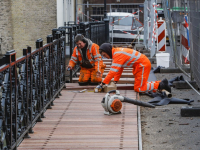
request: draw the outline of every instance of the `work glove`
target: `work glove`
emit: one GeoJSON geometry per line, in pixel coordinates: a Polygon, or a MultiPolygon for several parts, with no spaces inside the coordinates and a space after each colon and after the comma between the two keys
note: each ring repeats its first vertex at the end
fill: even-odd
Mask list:
{"type": "Polygon", "coordinates": [[[72,70],[72,67],[71,66],[67,66],[66,70],[67,68],[67,72],[68,71],[72,70]]]}
{"type": "Polygon", "coordinates": [[[103,87],[100,83],[94,90],[95,93],[101,92],[103,88],[103,87]]]}
{"type": "Polygon", "coordinates": [[[106,85],[102,82],[95,88],[100,89],[104,88],[103,87],[103,85],[106,85]]]}
{"type": "Polygon", "coordinates": [[[98,89],[102,89],[102,85],[101,84],[96,87],[98,89]]]}

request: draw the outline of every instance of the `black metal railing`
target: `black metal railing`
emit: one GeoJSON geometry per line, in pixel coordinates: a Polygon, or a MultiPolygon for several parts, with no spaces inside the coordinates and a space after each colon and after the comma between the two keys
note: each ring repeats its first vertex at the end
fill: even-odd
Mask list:
{"type": "Polygon", "coordinates": [[[29,137],[29,133],[33,133],[32,127],[34,127],[35,123],[40,121],[44,116],[44,112],[53,105],[54,99],[60,95],[60,92],[65,85],[65,36],[62,36],[63,32],[58,31],[53,35],[47,35],[47,44],[43,45],[43,40],[39,38],[36,42],[36,48],[33,52],[30,47],[25,48],[27,49],[23,49],[23,56],[17,59],[16,58],[16,51],[14,50],[8,51],[5,55],[1,60],[0,73],[0,150],[9,149],[17,149],[17,147],[21,142],[24,138],[29,137]]]}
{"type": "Polygon", "coordinates": [[[105,31],[106,27],[105,22],[101,21],[97,22],[81,22],[80,25],[79,33],[83,34],[85,37],[91,39],[92,41],[93,42],[99,45],[104,44],[102,43],[106,42],[106,33],[105,31]]]}

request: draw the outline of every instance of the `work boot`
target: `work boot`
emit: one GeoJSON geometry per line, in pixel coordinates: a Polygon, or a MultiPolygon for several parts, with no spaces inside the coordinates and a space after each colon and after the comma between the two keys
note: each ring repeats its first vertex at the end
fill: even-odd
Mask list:
{"type": "Polygon", "coordinates": [[[181,75],[182,76],[178,76],[172,79],[168,80],[169,81],[169,85],[172,86],[173,86],[173,82],[176,81],[185,81],[183,76],[181,75]]]}
{"type": "Polygon", "coordinates": [[[101,83],[99,82],[90,82],[89,85],[99,85],[101,83]]]}
{"type": "Polygon", "coordinates": [[[173,82],[175,81],[179,81],[179,77],[178,76],[169,80],[167,81],[169,81],[169,85],[172,86],[173,86],[173,82]]]}
{"type": "Polygon", "coordinates": [[[160,73],[160,69],[164,67],[158,66],[157,68],[153,69],[153,73],[160,73]]]}
{"type": "Polygon", "coordinates": [[[179,77],[180,81],[185,81],[184,77],[182,75],[179,77]]]}
{"type": "Polygon", "coordinates": [[[168,80],[166,79],[164,79],[159,83],[158,90],[165,90],[171,93],[171,88],[168,83],[168,80]]]}

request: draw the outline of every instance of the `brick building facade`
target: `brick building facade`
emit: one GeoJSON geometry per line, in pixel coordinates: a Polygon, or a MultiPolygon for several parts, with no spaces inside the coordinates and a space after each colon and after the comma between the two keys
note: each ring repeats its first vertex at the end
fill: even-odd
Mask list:
{"type": "Polygon", "coordinates": [[[38,38],[42,38],[44,41],[44,45],[46,42],[46,36],[51,33],[52,29],[57,27],[56,18],[57,20],[56,14],[57,16],[56,9],[56,0],[39,0],[35,1],[31,0],[0,0],[0,48],[0,53],[5,54],[6,51],[13,49],[17,51],[17,57],[21,56],[22,54],[22,49],[27,47],[27,45],[31,46],[33,50],[34,48],[35,50],[35,42],[38,38]]]}
{"type": "Polygon", "coordinates": [[[0,54],[5,54],[6,51],[13,49],[13,37],[12,32],[13,34],[12,25],[12,19],[11,8],[11,4],[10,0],[0,0],[0,54]]]}

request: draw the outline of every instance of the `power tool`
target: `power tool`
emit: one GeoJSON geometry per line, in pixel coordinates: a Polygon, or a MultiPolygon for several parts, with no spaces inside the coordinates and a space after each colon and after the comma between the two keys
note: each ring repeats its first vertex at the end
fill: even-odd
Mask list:
{"type": "Polygon", "coordinates": [[[101,102],[102,106],[104,109],[105,110],[104,113],[106,115],[118,114],[121,113],[120,111],[122,107],[122,102],[125,102],[130,103],[136,105],[147,107],[155,108],[155,106],[147,102],[144,102],[132,99],[122,96],[120,96],[120,92],[117,90],[112,90],[108,92],[102,100],[101,102]],[[116,93],[115,94],[111,96],[110,94],[112,93],[116,93]]]}

